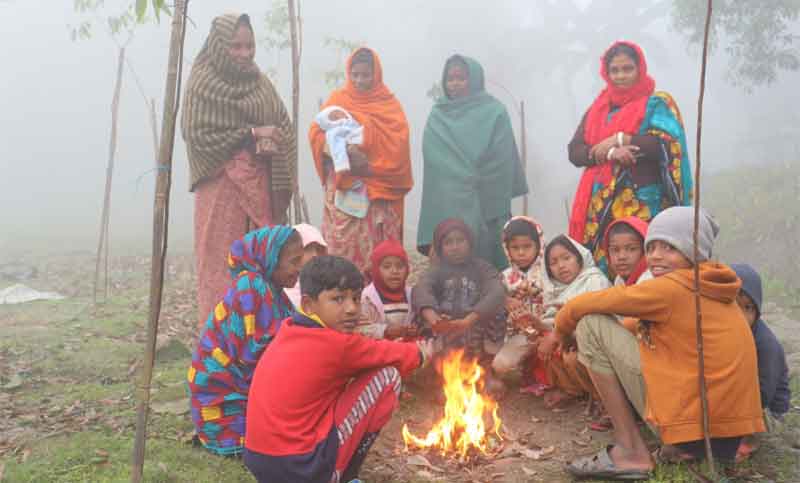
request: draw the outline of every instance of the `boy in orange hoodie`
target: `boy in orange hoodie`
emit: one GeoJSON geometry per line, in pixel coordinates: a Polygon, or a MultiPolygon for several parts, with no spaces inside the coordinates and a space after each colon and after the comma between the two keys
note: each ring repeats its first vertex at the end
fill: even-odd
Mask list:
{"type": "MultiPolygon", "coordinates": [[[[693,257],[693,207],[674,207],[663,211],[651,222],[645,242],[648,267],[655,278],[637,285],[617,287],[577,297],[566,303],[556,316],[555,332],[562,340],[574,333],[578,341],[579,359],[587,368],[615,427],[614,443],[593,456],[574,460],[566,470],[580,478],[647,479],[654,466],[651,456],[637,427],[628,401],[658,434],[664,445],[659,454],[669,461],[702,458],[702,418],[696,348],[693,257]],[[618,323],[600,318],[582,318],[593,313],[613,314],[637,318],[636,335],[618,323]]],[[[709,423],[714,455],[720,459],[732,461],[742,435],[764,431],[758,387],[756,350],[748,325],[736,303],[740,283],[734,271],[725,265],[709,261],[718,227],[713,220],[702,212],[699,236],[699,266],[705,371],[709,409],[709,423]]]]}

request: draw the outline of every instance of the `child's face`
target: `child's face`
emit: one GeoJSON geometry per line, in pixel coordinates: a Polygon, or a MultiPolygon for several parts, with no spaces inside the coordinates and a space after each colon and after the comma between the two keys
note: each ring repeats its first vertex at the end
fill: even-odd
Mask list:
{"type": "Polygon", "coordinates": [[[531,266],[537,258],[540,248],[537,242],[527,236],[518,235],[511,238],[507,243],[507,248],[510,260],[513,265],[525,269],[531,266]]]}
{"type": "Polygon", "coordinates": [[[302,260],[301,267],[306,265],[310,261],[314,258],[320,256],[324,255],[328,252],[326,248],[317,243],[311,243],[305,247],[302,260]]]}
{"type": "Polygon", "coordinates": [[[737,303],[743,312],[747,321],[749,325],[753,325],[756,321],[758,315],[756,306],[752,299],[744,292],[740,291],[737,297],[737,303]]]}
{"type": "Polygon", "coordinates": [[[282,248],[279,255],[278,264],[273,273],[271,279],[276,286],[281,288],[292,287],[296,284],[301,269],[304,256],[304,252],[300,238],[291,238],[282,248]]]}
{"type": "Polygon", "coordinates": [[[692,263],[678,250],[668,243],[658,240],[648,243],[646,254],[648,268],[654,277],[659,277],[680,269],[687,269],[692,267],[692,263]]]}
{"type": "Polygon", "coordinates": [[[382,259],[378,267],[381,279],[388,289],[395,291],[402,289],[408,273],[408,268],[404,260],[396,256],[388,256],[382,259]]]}
{"type": "Polygon", "coordinates": [[[318,316],[328,328],[345,333],[353,333],[359,319],[361,304],[361,291],[348,289],[344,290],[336,288],[321,292],[316,299],[307,294],[302,295],[301,306],[305,313],[318,316]]]}
{"type": "Polygon", "coordinates": [[[567,285],[573,282],[579,273],[581,268],[577,257],[567,249],[560,245],[555,245],[549,252],[548,266],[555,279],[561,283],[567,285]]]}
{"type": "Polygon", "coordinates": [[[621,233],[610,236],[609,241],[608,252],[610,264],[612,271],[623,278],[628,278],[636,267],[644,253],[642,241],[639,237],[631,233],[621,233]]]}
{"type": "Polygon", "coordinates": [[[442,255],[445,260],[452,264],[461,264],[465,262],[469,256],[470,250],[470,246],[469,241],[465,234],[460,230],[453,230],[445,236],[442,242],[442,255]]]}

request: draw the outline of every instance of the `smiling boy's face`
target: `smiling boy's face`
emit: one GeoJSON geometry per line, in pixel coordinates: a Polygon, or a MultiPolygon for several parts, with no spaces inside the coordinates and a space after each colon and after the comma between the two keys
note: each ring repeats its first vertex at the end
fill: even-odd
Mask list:
{"type": "Polygon", "coordinates": [[[659,277],[680,269],[687,269],[693,266],[690,260],[683,255],[679,250],[668,243],[660,240],[656,240],[649,242],[646,248],[646,253],[648,269],[654,277],[659,277]]]}
{"type": "Polygon", "coordinates": [[[316,299],[307,294],[302,295],[301,305],[303,310],[306,314],[318,316],[328,328],[345,333],[353,333],[360,315],[361,301],[361,290],[343,289],[335,288],[322,291],[316,299]]]}

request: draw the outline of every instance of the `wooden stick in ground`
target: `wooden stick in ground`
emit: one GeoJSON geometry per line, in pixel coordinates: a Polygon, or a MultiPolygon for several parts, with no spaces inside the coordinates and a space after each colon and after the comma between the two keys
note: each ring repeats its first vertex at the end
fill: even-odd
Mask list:
{"type": "Polygon", "coordinates": [[[101,219],[99,239],[96,257],[96,263],[93,287],[93,303],[97,304],[97,293],[100,273],[101,259],[105,258],[105,282],[104,299],[108,296],[108,229],[110,214],[110,199],[117,140],[118,113],[122,82],[123,69],[125,58],[125,47],[119,47],[117,73],[111,107],[111,129],[109,145],[109,154],[106,175],[106,184],[101,219]]]}
{"type": "Polygon", "coordinates": [[[145,455],[146,429],[149,410],[150,386],[155,358],[155,349],[162,298],[165,258],[167,247],[172,158],[179,101],[179,95],[188,0],[177,0],[173,17],[164,102],[161,140],[158,159],[156,187],[154,201],[153,233],[152,248],[149,313],[145,351],[141,377],[137,392],[137,417],[131,481],[137,483],[142,480],[145,455]]]}
{"type": "MultiPolygon", "coordinates": [[[[523,173],[527,182],[528,161],[527,154],[527,135],[526,126],[525,105],[524,101],[520,101],[521,133],[521,152],[523,173]]],[[[523,197],[523,215],[528,216],[528,209],[529,195],[526,193],[523,197]]]]}
{"type": "MultiPolygon", "coordinates": [[[[288,0],[288,12],[290,28],[292,68],[292,122],[294,134],[294,152],[298,153],[298,144],[299,134],[298,130],[299,112],[299,71],[300,55],[298,37],[298,19],[296,13],[295,4],[295,0],[288,0]]],[[[298,179],[299,171],[297,162],[291,167],[292,179],[292,201],[294,212],[294,224],[302,223],[302,213],[301,202],[299,198],[299,186],[298,179]]]]}
{"type": "Polygon", "coordinates": [[[157,118],[156,103],[155,99],[151,99],[149,104],[150,112],[150,120],[151,132],[153,140],[154,154],[154,159],[156,163],[158,163],[159,149],[159,139],[157,129],[157,118]]]}
{"type": "Polygon", "coordinates": [[[702,414],[702,425],[706,455],[712,479],[716,480],[716,472],[710,438],[709,421],[709,409],[704,362],[704,350],[702,328],[702,322],[701,301],[699,283],[699,245],[700,195],[701,154],[702,119],[707,63],[709,33],[712,10],[712,0],[707,0],[707,8],[702,56],[700,86],[698,101],[698,113],[696,139],[696,149],[694,203],[694,227],[693,231],[694,253],[694,293],[696,312],[696,338],[698,357],[699,387],[700,391],[702,414]]]}

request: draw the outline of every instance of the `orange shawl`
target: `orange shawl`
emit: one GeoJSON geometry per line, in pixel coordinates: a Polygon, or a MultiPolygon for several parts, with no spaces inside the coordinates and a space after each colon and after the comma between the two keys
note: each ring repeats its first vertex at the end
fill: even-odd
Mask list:
{"type": "MultiPolygon", "coordinates": [[[[410,157],[409,128],[403,109],[399,102],[383,82],[381,62],[373,50],[364,48],[372,53],[374,61],[374,80],[372,89],[366,92],[360,92],[351,84],[350,73],[353,55],[361,49],[357,49],[347,60],[346,69],[347,80],[344,87],[333,92],[321,109],[335,104],[347,110],[364,128],[364,141],[361,147],[369,161],[370,176],[366,177],[357,177],[346,174],[336,178],[337,187],[346,188],[352,185],[357,178],[366,182],[369,199],[400,200],[413,186],[410,157]]],[[[324,131],[314,122],[309,130],[309,138],[316,169],[321,181],[325,183],[325,176],[323,152],[326,144],[324,131]]]]}

